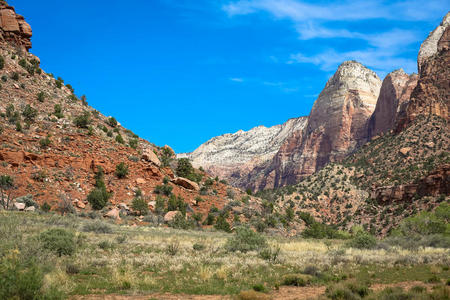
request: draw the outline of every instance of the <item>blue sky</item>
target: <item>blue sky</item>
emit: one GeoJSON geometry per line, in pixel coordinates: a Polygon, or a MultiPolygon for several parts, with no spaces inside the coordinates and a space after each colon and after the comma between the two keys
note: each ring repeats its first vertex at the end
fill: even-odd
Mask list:
{"type": "Polygon", "coordinates": [[[33,47],[31,52],[41,58],[43,69],[62,78],[73,86],[78,95],[86,94],[89,104],[105,114],[114,116],[126,127],[157,145],[170,145],[177,152],[191,151],[211,137],[261,125],[270,126],[283,123],[290,118],[308,115],[314,101],[340,63],[350,59],[358,60],[375,71],[382,77],[392,70],[402,67],[408,72],[416,72],[416,58],[421,43],[440,22],[450,6],[450,0],[427,0],[395,1],[359,0],[355,1],[241,0],[220,1],[210,0],[153,0],[105,1],[9,0],[19,14],[24,15],[33,28],[33,47]]]}

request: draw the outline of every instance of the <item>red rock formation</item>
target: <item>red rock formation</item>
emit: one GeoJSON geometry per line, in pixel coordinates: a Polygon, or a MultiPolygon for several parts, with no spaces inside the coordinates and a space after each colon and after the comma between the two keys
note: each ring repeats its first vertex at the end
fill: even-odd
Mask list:
{"type": "MultiPolygon", "coordinates": [[[[426,56],[419,56],[419,80],[417,85],[411,95],[411,99],[404,114],[400,117],[395,130],[399,132],[409,125],[419,115],[426,115],[433,114],[449,120],[450,102],[450,13],[448,13],[440,27],[442,32],[438,40],[435,53],[430,53],[426,56]]],[[[435,30],[423,44],[431,43],[429,39],[436,40],[435,30]]]]}
{"type": "Polygon", "coordinates": [[[418,74],[407,75],[402,69],[391,72],[386,77],[383,82],[375,110],[368,123],[368,133],[369,139],[375,136],[386,133],[392,129],[394,129],[398,116],[403,113],[410,98],[412,91],[416,87],[418,79],[418,74]]]}
{"type": "Polygon", "coordinates": [[[0,3],[0,39],[8,42],[11,44],[13,44],[23,50],[28,51],[32,45],[30,39],[32,35],[32,30],[29,24],[25,21],[23,16],[17,15],[14,8],[10,6],[5,3],[0,3]]]}
{"type": "Polygon", "coordinates": [[[374,111],[379,94],[381,82],[376,74],[357,62],[349,61],[342,64],[334,75],[328,82],[326,86],[314,104],[305,129],[294,133],[284,143],[270,164],[254,170],[240,186],[248,186],[256,190],[278,187],[295,183],[305,176],[310,175],[319,170],[329,162],[340,160],[367,140],[367,121],[374,111]]]}
{"type": "Polygon", "coordinates": [[[395,186],[384,186],[376,189],[372,194],[372,198],[381,203],[391,203],[405,201],[412,201],[416,197],[433,196],[446,195],[450,194],[450,164],[446,164],[441,166],[427,176],[417,182],[419,183],[395,186]]]}

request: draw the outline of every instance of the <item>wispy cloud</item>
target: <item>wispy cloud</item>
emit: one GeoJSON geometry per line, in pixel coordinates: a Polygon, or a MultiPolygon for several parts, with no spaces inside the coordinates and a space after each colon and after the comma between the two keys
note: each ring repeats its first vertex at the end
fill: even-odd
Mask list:
{"type": "MultiPolygon", "coordinates": [[[[324,71],[334,70],[342,61],[352,59],[357,60],[383,74],[395,68],[402,67],[409,72],[416,71],[416,64],[414,60],[404,58],[404,54],[408,47],[420,40],[421,35],[417,31],[396,28],[388,30],[367,33],[363,31],[355,30],[356,26],[350,26],[356,22],[383,19],[393,21],[421,21],[434,17],[443,11],[441,0],[430,0],[426,2],[417,0],[405,1],[393,1],[389,2],[374,0],[341,1],[337,3],[317,4],[312,4],[302,0],[241,0],[229,2],[221,7],[230,17],[241,15],[247,15],[262,12],[271,16],[275,19],[283,19],[291,21],[293,29],[297,31],[300,40],[325,39],[350,39],[364,41],[365,45],[360,43],[353,49],[348,49],[340,51],[329,46],[329,50],[311,54],[297,53],[291,54],[288,63],[311,63],[317,65],[324,71]]],[[[326,48],[326,44],[322,43],[321,48],[326,48]]]]}
{"type": "Polygon", "coordinates": [[[294,21],[301,22],[310,20],[345,21],[375,19],[412,20],[425,20],[433,16],[438,12],[442,10],[442,0],[429,0],[425,2],[421,0],[399,1],[393,1],[389,2],[374,0],[341,1],[338,3],[328,3],[325,5],[312,4],[304,1],[288,0],[241,0],[229,2],[222,7],[230,16],[251,14],[261,10],[270,13],[277,18],[286,18],[294,21]]]}
{"type": "Polygon", "coordinates": [[[244,80],[243,78],[229,78],[230,81],[241,83],[245,81],[244,80]]]}

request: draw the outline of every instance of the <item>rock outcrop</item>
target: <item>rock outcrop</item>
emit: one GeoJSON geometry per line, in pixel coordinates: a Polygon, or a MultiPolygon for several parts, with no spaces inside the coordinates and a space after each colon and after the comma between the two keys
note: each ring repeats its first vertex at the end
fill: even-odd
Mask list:
{"type": "Polygon", "coordinates": [[[448,120],[450,108],[450,40],[450,12],[444,18],[440,26],[436,28],[422,45],[418,58],[419,76],[419,80],[417,85],[411,95],[411,99],[404,114],[400,117],[397,123],[396,131],[399,132],[409,125],[416,119],[418,115],[429,115],[431,114],[439,116],[448,120]]]}
{"type": "Polygon", "coordinates": [[[15,9],[11,6],[2,1],[0,4],[0,39],[14,45],[23,50],[28,51],[32,46],[31,42],[32,32],[31,26],[25,21],[23,16],[16,14],[15,9]]]}
{"type": "Polygon", "coordinates": [[[306,117],[292,118],[282,125],[278,125],[268,128],[264,126],[259,126],[248,131],[239,131],[233,134],[226,134],[212,139],[202,145],[192,153],[186,154],[179,154],[178,157],[189,157],[195,167],[202,167],[209,173],[221,178],[225,178],[231,183],[237,186],[242,186],[241,179],[244,178],[257,167],[271,161],[281,146],[294,132],[304,129],[307,119],[306,117]]]}
{"type": "Polygon", "coordinates": [[[414,74],[408,75],[401,69],[392,72],[386,76],[383,81],[379,96],[375,110],[368,123],[368,133],[369,139],[375,136],[386,133],[394,128],[397,121],[398,116],[404,113],[412,92],[417,85],[418,75],[414,74]]]}
{"type": "Polygon", "coordinates": [[[426,40],[422,44],[419,51],[418,58],[418,69],[420,73],[425,62],[431,57],[435,55],[438,51],[438,46],[439,42],[447,28],[450,24],[450,12],[446,14],[446,15],[440,25],[436,29],[431,32],[426,40]]]}
{"type": "Polygon", "coordinates": [[[340,66],[334,76],[330,79],[314,104],[306,126],[304,130],[295,132],[282,146],[269,165],[250,174],[242,185],[248,186],[255,190],[259,190],[267,188],[274,188],[295,183],[303,177],[310,175],[319,170],[329,162],[340,160],[353,151],[360,145],[367,141],[367,122],[374,111],[382,83],[376,74],[359,63],[354,61],[347,61],[340,66]]]}

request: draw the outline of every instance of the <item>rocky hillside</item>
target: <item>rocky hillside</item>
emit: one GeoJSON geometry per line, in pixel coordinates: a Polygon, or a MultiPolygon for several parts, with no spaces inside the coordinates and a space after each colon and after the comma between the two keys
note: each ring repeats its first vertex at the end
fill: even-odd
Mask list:
{"type": "Polygon", "coordinates": [[[225,178],[232,184],[239,186],[241,178],[246,177],[255,167],[266,163],[272,160],[274,156],[286,140],[291,137],[294,132],[303,130],[308,118],[302,117],[288,120],[286,123],[268,128],[264,126],[259,126],[248,131],[239,131],[233,134],[226,134],[212,139],[207,142],[191,153],[178,155],[178,157],[188,157],[192,162],[195,167],[203,167],[205,171],[221,178],[225,178]]]}
{"type": "MultiPolygon", "coordinates": [[[[185,160],[178,161],[170,146],[159,147],[148,142],[122,126],[112,117],[107,117],[88,105],[86,96],[78,97],[71,85],[41,70],[39,58],[28,52],[31,45],[31,29],[21,16],[16,15],[13,8],[2,2],[0,6],[0,96],[2,100],[0,104],[0,172],[2,176],[0,209],[13,207],[14,202],[18,203],[16,208],[24,209],[20,203],[25,201],[29,209],[47,203],[53,210],[87,212],[94,208],[88,197],[109,200],[101,212],[115,218],[138,214],[132,207],[133,199],[142,199],[147,207],[162,216],[169,211],[186,211],[189,216],[197,214],[197,221],[201,223],[212,207],[220,209],[228,205],[234,197],[243,197],[242,192],[210,178],[203,172],[192,168],[185,160]],[[25,196],[22,200],[15,199],[25,196]]],[[[248,197],[246,207],[257,206],[257,199],[248,197]]],[[[132,217],[129,222],[142,222],[142,217],[136,221],[132,217]]]]}
{"type": "MultiPolygon", "coordinates": [[[[442,35],[436,39],[436,29],[425,43],[429,45],[430,39],[437,41],[436,52],[425,59],[422,52],[418,59],[420,72],[418,79],[398,71],[392,73],[385,79],[375,112],[369,122],[369,130],[380,135],[374,136],[370,142],[362,146],[358,150],[339,162],[329,164],[322,170],[304,179],[298,184],[277,189],[264,191],[258,194],[270,202],[276,203],[280,211],[290,208],[294,211],[311,213],[316,219],[328,224],[333,224],[343,229],[348,229],[356,225],[362,225],[376,235],[384,235],[404,218],[424,210],[432,210],[440,203],[450,198],[450,137],[448,108],[450,97],[449,77],[450,64],[449,47],[450,49],[449,26],[441,30],[442,35]],[[383,119],[382,110],[391,116],[388,125],[378,126],[378,120],[383,119]],[[402,96],[409,93],[411,85],[416,79],[418,83],[411,93],[409,101],[402,96]]],[[[442,24],[446,25],[447,15],[442,24]]]]}
{"type": "Polygon", "coordinates": [[[450,89],[449,85],[450,71],[449,65],[450,57],[450,11],[444,18],[441,24],[428,37],[421,47],[418,58],[419,80],[417,85],[411,95],[411,99],[405,113],[400,117],[397,123],[397,133],[414,121],[417,116],[425,114],[433,114],[449,120],[450,104],[450,89]]]}

